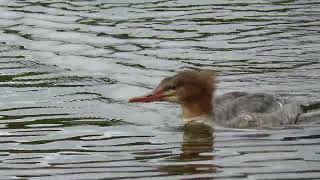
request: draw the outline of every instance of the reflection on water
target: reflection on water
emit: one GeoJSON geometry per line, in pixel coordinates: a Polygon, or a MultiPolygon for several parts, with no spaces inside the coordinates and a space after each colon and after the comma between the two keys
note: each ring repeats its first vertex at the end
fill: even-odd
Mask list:
{"type": "Polygon", "coordinates": [[[214,140],[213,133],[212,129],[202,125],[189,125],[184,127],[183,140],[180,154],[170,158],[171,161],[176,162],[185,162],[185,163],[174,165],[167,165],[158,169],[162,171],[166,171],[170,175],[177,175],[200,174],[211,174],[217,172],[217,167],[213,163],[209,163],[205,164],[199,163],[194,164],[193,162],[202,161],[209,161],[213,162],[214,158],[212,154],[214,147],[214,140]]]}
{"type": "Polygon", "coordinates": [[[305,102],[319,100],[319,43],[319,11],[320,5],[318,0],[280,0],[264,1],[256,0],[228,1],[192,0],[164,1],[159,0],[119,1],[35,1],[31,0],[17,1],[5,0],[0,3],[0,179],[101,179],[164,178],[181,179],[185,178],[232,179],[320,179],[320,158],[319,125],[312,122],[301,126],[268,130],[241,130],[216,127],[213,133],[200,127],[180,129],[181,124],[178,107],[167,103],[143,104],[127,104],[128,98],[146,92],[155,87],[161,79],[185,68],[216,69],[219,73],[218,94],[230,91],[264,91],[305,102]]]}

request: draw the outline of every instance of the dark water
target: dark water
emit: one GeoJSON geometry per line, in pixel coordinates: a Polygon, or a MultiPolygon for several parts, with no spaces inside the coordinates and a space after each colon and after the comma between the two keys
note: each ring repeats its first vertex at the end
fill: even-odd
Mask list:
{"type": "Polygon", "coordinates": [[[137,0],[133,1],[117,0],[72,1],[1,0],[0,6],[0,179],[108,179],[116,178],[131,179],[136,178],[181,179],[185,178],[246,179],[320,179],[320,125],[308,125],[287,129],[263,130],[243,130],[218,127],[212,135],[195,135],[182,129],[178,106],[164,103],[144,104],[127,104],[128,98],[149,91],[164,77],[186,68],[203,68],[219,70],[220,80],[218,94],[235,90],[277,93],[287,98],[294,98],[300,101],[319,100],[320,56],[320,2],[316,0],[272,0],[268,1],[256,0],[219,1],[205,0],[184,0],[166,1],[137,0]]]}

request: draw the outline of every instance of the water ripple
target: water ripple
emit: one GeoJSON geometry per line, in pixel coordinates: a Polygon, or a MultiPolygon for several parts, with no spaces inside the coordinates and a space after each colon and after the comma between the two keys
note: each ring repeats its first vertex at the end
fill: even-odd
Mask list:
{"type": "Polygon", "coordinates": [[[230,1],[160,0],[144,1],[111,0],[107,2],[99,0],[87,1],[13,1],[5,0],[0,2],[0,87],[1,91],[0,98],[0,179],[148,179],[152,178],[167,179],[320,179],[320,157],[319,125],[291,127],[267,130],[241,130],[218,127],[213,134],[200,135],[182,129],[177,106],[162,103],[143,105],[127,104],[128,98],[154,88],[161,79],[183,69],[216,69],[219,74],[219,87],[218,94],[230,91],[261,91],[275,93],[303,101],[319,99],[319,41],[319,11],[320,3],[316,0],[276,0],[268,1],[254,0],[230,1]]]}

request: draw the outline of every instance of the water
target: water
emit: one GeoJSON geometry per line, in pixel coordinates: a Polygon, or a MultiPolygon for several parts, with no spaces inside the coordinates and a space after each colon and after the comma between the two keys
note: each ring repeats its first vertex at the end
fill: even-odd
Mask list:
{"type": "Polygon", "coordinates": [[[185,178],[246,179],[320,179],[320,125],[306,125],[287,129],[261,130],[243,130],[218,127],[213,134],[198,135],[183,130],[179,107],[168,103],[140,104],[127,104],[129,98],[150,91],[163,78],[183,69],[193,68],[214,69],[218,71],[220,80],[218,94],[235,90],[276,93],[288,98],[294,98],[301,101],[319,100],[320,40],[320,2],[316,0],[278,0],[266,1],[258,0],[216,1],[204,0],[148,1],[144,0],[132,1],[119,0],[115,1],[39,1],[31,0],[23,1],[1,0],[0,5],[0,112],[0,179],[131,179],[136,178],[181,179],[185,178]]]}

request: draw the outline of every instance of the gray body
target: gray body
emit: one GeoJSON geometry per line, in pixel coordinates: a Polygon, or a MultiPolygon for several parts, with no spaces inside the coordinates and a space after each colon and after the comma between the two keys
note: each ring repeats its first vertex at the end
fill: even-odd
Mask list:
{"type": "Polygon", "coordinates": [[[272,95],[263,93],[254,93],[236,92],[232,92],[217,97],[213,100],[214,108],[215,123],[224,127],[241,128],[263,127],[267,127],[288,126],[298,124],[305,122],[311,122],[315,120],[320,121],[320,110],[318,106],[313,106],[313,109],[318,109],[318,111],[313,111],[312,108],[307,109],[316,103],[309,105],[304,105],[300,103],[294,101],[286,100],[281,100],[272,95]]]}

